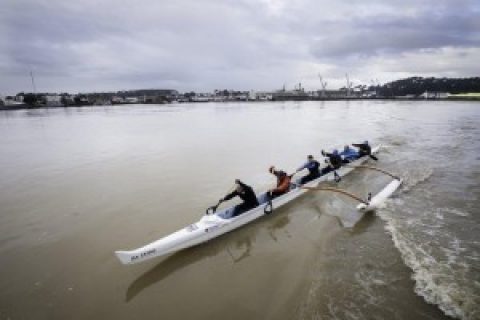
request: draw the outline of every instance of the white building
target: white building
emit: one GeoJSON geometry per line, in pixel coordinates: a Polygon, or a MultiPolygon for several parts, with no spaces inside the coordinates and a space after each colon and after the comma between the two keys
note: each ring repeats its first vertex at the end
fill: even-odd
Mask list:
{"type": "Polygon", "coordinates": [[[132,104],[139,103],[139,98],[137,97],[126,97],[125,99],[125,103],[130,103],[132,104]]]}
{"type": "Polygon", "coordinates": [[[425,91],[424,93],[420,95],[421,98],[430,99],[444,99],[448,98],[449,94],[448,92],[431,92],[425,91]]]}
{"type": "Polygon", "coordinates": [[[63,106],[62,102],[61,101],[61,96],[59,95],[46,95],[45,98],[45,103],[47,107],[59,107],[63,106]]]}

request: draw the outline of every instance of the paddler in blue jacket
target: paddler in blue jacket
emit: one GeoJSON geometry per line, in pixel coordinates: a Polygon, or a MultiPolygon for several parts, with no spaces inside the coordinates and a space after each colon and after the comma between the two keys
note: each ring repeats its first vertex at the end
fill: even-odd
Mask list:
{"type": "Polygon", "coordinates": [[[233,212],[231,215],[233,217],[245,212],[259,205],[259,203],[255,194],[255,193],[251,187],[245,184],[238,179],[235,180],[236,187],[234,191],[228,194],[223,198],[219,200],[219,204],[222,202],[227,201],[237,196],[243,200],[244,202],[234,207],[233,212]]]}
{"type": "Polygon", "coordinates": [[[308,169],[309,173],[305,176],[301,178],[299,182],[300,184],[304,184],[317,178],[320,177],[320,163],[314,159],[313,155],[308,155],[307,158],[307,162],[300,167],[296,170],[297,173],[305,169],[308,169]]]}
{"type": "Polygon", "coordinates": [[[340,151],[340,155],[342,158],[342,162],[344,163],[348,163],[355,160],[359,158],[359,153],[348,145],[346,145],[345,144],[344,149],[341,153],[340,151]]]}

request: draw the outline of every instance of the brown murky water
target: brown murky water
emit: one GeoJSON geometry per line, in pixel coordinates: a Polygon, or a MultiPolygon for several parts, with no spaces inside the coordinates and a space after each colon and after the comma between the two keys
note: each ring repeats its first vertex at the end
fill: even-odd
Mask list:
{"type": "MultiPolygon", "coordinates": [[[[288,103],[171,105],[167,106],[127,106],[4,112],[0,113],[0,319],[330,319],[405,319],[448,319],[445,314],[466,319],[478,318],[479,287],[479,157],[480,105],[472,103],[405,102],[348,102],[288,103]],[[342,229],[338,216],[356,206],[350,200],[329,194],[308,194],[256,222],[201,246],[132,266],[121,265],[112,252],[118,249],[132,249],[162,237],[199,219],[207,207],[213,204],[230,189],[235,178],[241,178],[261,191],[273,183],[266,169],[273,164],[290,172],[303,163],[305,155],[365,139],[385,145],[378,165],[403,175],[406,183],[395,197],[378,214],[368,215],[352,230],[342,229]]],[[[344,179],[339,186],[360,194],[380,190],[389,179],[370,172],[355,172],[344,179]]]]}

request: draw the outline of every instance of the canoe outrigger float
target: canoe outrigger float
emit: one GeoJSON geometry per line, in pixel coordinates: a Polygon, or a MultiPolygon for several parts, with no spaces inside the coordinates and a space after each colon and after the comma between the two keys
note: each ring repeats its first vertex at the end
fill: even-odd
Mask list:
{"type": "MultiPolygon", "coordinates": [[[[339,192],[351,197],[360,202],[356,209],[363,215],[365,212],[374,210],[399,187],[402,182],[400,178],[380,169],[361,165],[370,157],[367,155],[324,175],[301,186],[296,183],[291,183],[289,192],[270,200],[266,192],[257,197],[260,204],[256,207],[237,216],[230,217],[233,206],[214,213],[207,212],[199,221],[151,243],[139,248],[129,251],[116,251],[115,253],[119,260],[124,264],[133,264],[171,253],[197,245],[210,240],[240,227],[257,219],[266,214],[267,214],[300,196],[310,190],[339,192]],[[393,177],[394,181],[387,185],[383,190],[373,197],[369,196],[369,199],[365,200],[341,189],[316,187],[319,183],[329,181],[334,181],[338,178],[346,175],[356,168],[362,168],[380,171],[393,177]]],[[[380,146],[372,149],[372,154],[378,153],[380,146]]]]}

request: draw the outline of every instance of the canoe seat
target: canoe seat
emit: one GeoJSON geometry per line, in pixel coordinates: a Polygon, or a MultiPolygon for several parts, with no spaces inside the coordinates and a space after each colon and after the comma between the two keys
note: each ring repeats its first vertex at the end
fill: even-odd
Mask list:
{"type": "Polygon", "coordinates": [[[257,197],[257,199],[260,205],[267,203],[269,199],[269,197],[266,191],[265,193],[264,193],[257,197]]]}
{"type": "Polygon", "coordinates": [[[231,208],[224,209],[216,213],[217,216],[224,219],[228,219],[232,218],[234,212],[234,208],[236,207],[229,207],[231,208]]]}

